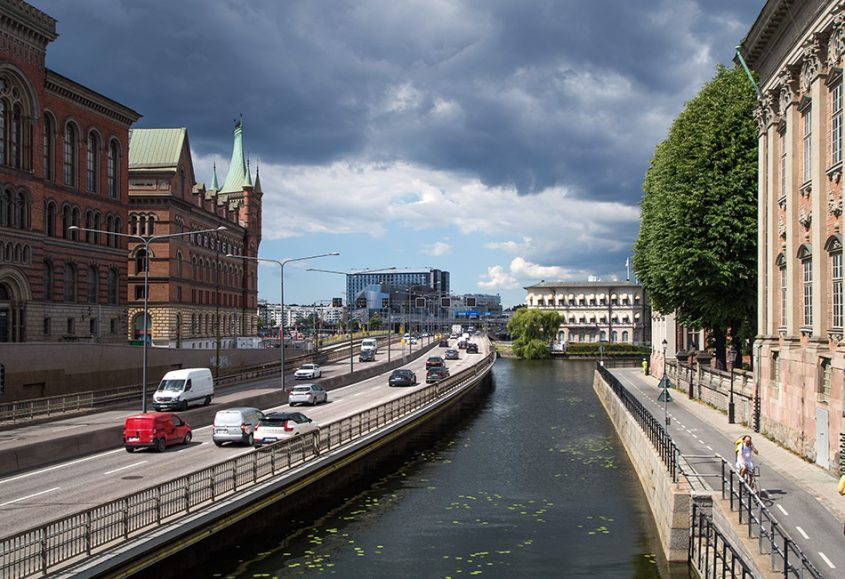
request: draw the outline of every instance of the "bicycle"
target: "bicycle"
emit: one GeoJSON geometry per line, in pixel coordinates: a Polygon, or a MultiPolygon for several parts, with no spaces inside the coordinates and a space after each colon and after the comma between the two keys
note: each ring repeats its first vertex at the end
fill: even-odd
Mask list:
{"type": "Polygon", "coordinates": [[[756,494],[760,491],[757,484],[757,479],[759,478],[760,472],[759,466],[755,465],[752,469],[746,469],[745,475],[741,475],[743,479],[751,490],[753,492],[756,494]]]}

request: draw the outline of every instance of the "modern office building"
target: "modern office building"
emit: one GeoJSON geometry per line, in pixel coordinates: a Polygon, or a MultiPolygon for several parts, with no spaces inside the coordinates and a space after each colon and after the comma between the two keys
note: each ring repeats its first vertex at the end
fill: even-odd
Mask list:
{"type": "Polygon", "coordinates": [[[642,345],[650,343],[651,311],[642,285],[628,281],[614,282],[589,281],[585,282],[542,282],[527,287],[526,306],[532,309],[548,309],[557,311],[562,319],[557,336],[557,343],[610,341],[642,345]]]}
{"type": "MultiPolygon", "coordinates": [[[[0,342],[80,340],[106,342],[125,342],[127,297],[126,239],[112,235],[68,230],[73,226],[123,233],[128,222],[128,174],[129,126],[141,116],[136,111],[45,67],[47,45],[57,38],[56,20],[21,0],[0,0],[0,342]]],[[[91,66],[98,66],[97,55],[90,55],[91,66]]]]}
{"type": "Polygon", "coordinates": [[[843,67],[845,63],[845,7],[841,1],[806,1],[768,0],[741,46],[741,55],[759,78],[760,98],[755,114],[758,131],[758,336],[754,351],[761,430],[788,448],[832,471],[843,468],[843,368],[845,364],[845,317],[842,257],[843,211],[842,184],[843,154],[843,67]]]}

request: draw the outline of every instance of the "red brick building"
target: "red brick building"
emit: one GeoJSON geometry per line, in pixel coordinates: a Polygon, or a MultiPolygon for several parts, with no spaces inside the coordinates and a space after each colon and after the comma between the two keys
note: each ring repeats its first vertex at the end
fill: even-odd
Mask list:
{"type": "Polygon", "coordinates": [[[144,322],[144,282],[146,261],[145,244],[130,240],[129,266],[129,338],[137,340],[147,335],[156,346],[183,348],[217,348],[228,348],[254,344],[248,342],[257,340],[257,262],[236,257],[226,258],[227,254],[256,256],[261,238],[261,187],[257,170],[254,185],[244,157],[242,139],[242,122],[235,125],[232,157],[227,176],[222,187],[217,184],[216,168],[210,188],[196,182],[187,129],[133,129],[130,133],[129,186],[129,235],[164,237],[150,242],[148,320],[144,322]],[[222,226],[225,231],[192,233],[216,229],[222,226]]]}
{"type": "Polygon", "coordinates": [[[55,19],[20,0],[0,0],[0,342],[76,340],[81,339],[108,342],[126,341],[127,287],[126,240],[117,236],[67,231],[70,225],[119,232],[125,231],[128,220],[128,127],[141,116],[133,110],[44,67],[47,45],[57,37],[55,19]]]}

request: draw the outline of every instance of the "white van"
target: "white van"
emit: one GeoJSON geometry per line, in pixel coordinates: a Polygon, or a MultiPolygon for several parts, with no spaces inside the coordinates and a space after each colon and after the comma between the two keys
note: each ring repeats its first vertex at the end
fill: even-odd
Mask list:
{"type": "Polygon", "coordinates": [[[361,340],[361,345],[360,347],[361,351],[372,350],[374,353],[377,352],[378,347],[378,343],[377,339],[373,338],[365,338],[361,340]]]}
{"type": "Polygon", "coordinates": [[[162,380],[153,396],[153,406],[156,411],[170,409],[185,410],[190,405],[207,405],[211,403],[214,393],[213,377],[210,368],[189,368],[167,372],[162,380]]]}

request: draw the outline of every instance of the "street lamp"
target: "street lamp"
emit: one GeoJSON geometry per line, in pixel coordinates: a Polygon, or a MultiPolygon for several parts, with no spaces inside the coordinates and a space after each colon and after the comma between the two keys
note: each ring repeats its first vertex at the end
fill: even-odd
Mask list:
{"type": "Polygon", "coordinates": [[[661,381],[663,389],[661,394],[664,404],[664,422],[667,427],[669,426],[670,422],[668,415],[668,402],[670,398],[669,389],[668,391],[669,383],[667,373],[667,347],[668,343],[666,339],[662,340],[663,354],[663,377],[661,381]]]}
{"type": "Polygon", "coordinates": [[[728,406],[728,420],[729,424],[735,424],[735,413],[734,390],[734,368],[737,356],[737,351],[733,344],[732,344],[728,352],[729,360],[731,365],[730,370],[730,396],[728,406]]]}
{"type": "Polygon", "coordinates": [[[284,393],[285,386],[284,363],[285,365],[284,346],[285,312],[284,311],[284,266],[290,262],[307,260],[330,256],[339,256],[339,251],[320,254],[296,258],[290,258],[283,260],[278,260],[272,259],[239,255],[227,254],[227,257],[236,257],[242,259],[264,262],[274,263],[280,266],[280,302],[281,314],[279,339],[280,355],[280,378],[281,388],[284,393]]]}
{"type": "Polygon", "coordinates": [[[81,231],[105,234],[137,240],[144,244],[145,257],[144,270],[144,297],[143,310],[144,322],[142,377],[142,413],[146,413],[147,409],[146,395],[148,358],[147,349],[149,319],[148,314],[148,300],[150,243],[159,240],[203,233],[219,232],[228,230],[224,225],[216,228],[194,231],[189,231],[170,234],[144,236],[140,235],[119,233],[90,228],[85,228],[77,226],[69,226],[67,231],[81,231]]]}

